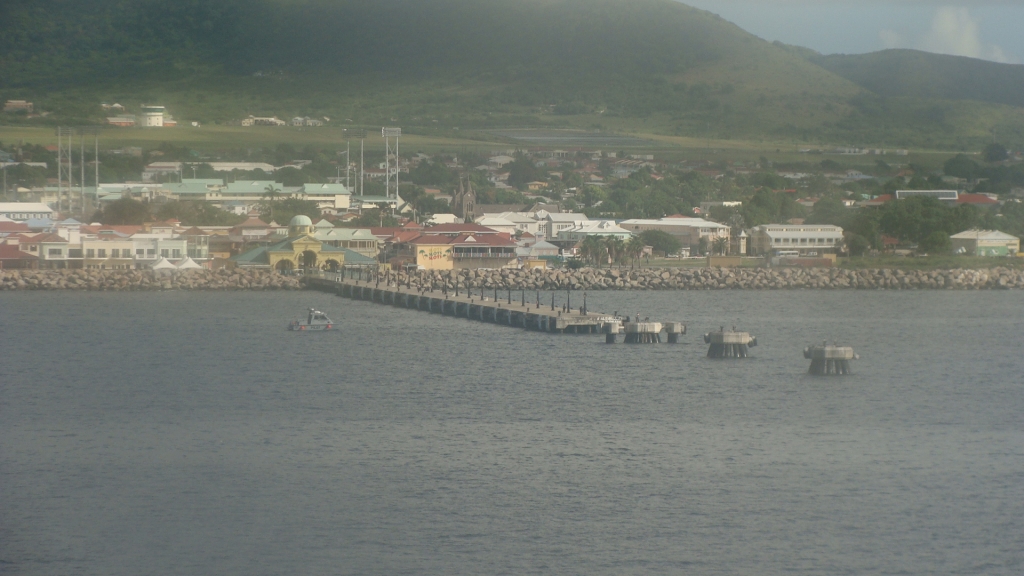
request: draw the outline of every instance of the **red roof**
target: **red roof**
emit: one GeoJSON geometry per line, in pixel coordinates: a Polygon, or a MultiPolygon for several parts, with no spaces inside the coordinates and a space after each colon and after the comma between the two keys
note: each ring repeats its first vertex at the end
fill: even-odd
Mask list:
{"type": "Polygon", "coordinates": [[[12,245],[0,244],[0,260],[29,259],[36,259],[37,257],[31,254],[21,251],[18,246],[12,245]]]}
{"type": "Polygon", "coordinates": [[[890,201],[894,198],[893,194],[884,194],[872,199],[865,203],[866,205],[871,206],[877,206],[885,203],[890,201]]]}
{"type": "Polygon", "coordinates": [[[395,243],[407,243],[413,241],[422,236],[421,232],[417,230],[409,230],[407,231],[399,232],[388,238],[388,241],[395,243]]]}
{"type": "Polygon", "coordinates": [[[0,221],[0,233],[12,233],[29,232],[30,228],[26,224],[19,222],[12,222],[0,221]]]}
{"type": "Polygon", "coordinates": [[[143,226],[135,225],[92,225],[86,226],[84,225],[80,227],[81,231],[91,234],[99,234],[105,231],[111,231],[120,233],[129,236],[140,232],[143,230],[143,226]]]}
{"type": "Polygon", "coordinates": [[[407,231],[401,227],[369,227],[370,233],[379,238],[389,238],[395,235],[407,231]]]}
{"type": "Polygon", "coordinates": [[[451,236],[439,235],[421,234],[409,241],[414,245],[444,245],[452,243],[454,239],[451,236]]]}
{"type": "Polygon", "coordinates": [[[53,242],[62,243],[67,243],[68,241],[62,237],[57,234],[53,233],[34,235],[31,239],[24,240],[24,242],[29,243],[39,243],[44,242],[55,243],[53,242]]]}
{"type": "Polygon", "coordinates": [[[989,205],[998,204],[998,201],[984,194],[962,193],[958,195],[957,202],[959,204],[966,204],[989,205]]]}
{"type": "Polygon", "coordinates": [[[253,216],[249,216],[245,221],[234,227],[237,228],[265,228],[269,225],[267,223],[258,218],[253,216]]]}
{"type": "Polygon", "coordinates": [[[480,234],[496,234],[498,231],[484,226],[472,223],[449,223],[447,224],[439,224],[425,229],[424,232],[430,234],[448,234],[446,235],[473,233],[480,234]]]}

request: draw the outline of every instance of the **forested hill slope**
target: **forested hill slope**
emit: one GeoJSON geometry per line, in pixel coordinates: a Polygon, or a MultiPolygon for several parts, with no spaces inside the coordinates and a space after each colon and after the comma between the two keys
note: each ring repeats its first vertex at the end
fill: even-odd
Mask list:
{"type": "Polygon", "coordinates": [[[1024,107],[1024,66],[998,63],[976,59],[901,49],[857,55],[835,55],[811,57],[811,61],[879,95],[894,97],[937,98],[952,100],[968,100],[1024,107]]]}
{"type": "Polygon", "coordinates": [[[235,121],[248,114],[330,116],[373,124],[395,118],[405,126],[483,126],[537,124],[590,126],[601,125],[671,134],[733,138],[800,138],[808,141],[900,145],[965,145],[987,133],[986,122],[1007,122],[1006,112],[917,99],[891,99],[885,101],[794,51],[767,42],[710,13],[670,0],[5,0],[0,3],[0,98],[30,98],[53,113],[49,121],[102,121],[98,100],[114,100],[131,107],[145,101],[164,103],[178,117],[206,122],[235,121]]]}

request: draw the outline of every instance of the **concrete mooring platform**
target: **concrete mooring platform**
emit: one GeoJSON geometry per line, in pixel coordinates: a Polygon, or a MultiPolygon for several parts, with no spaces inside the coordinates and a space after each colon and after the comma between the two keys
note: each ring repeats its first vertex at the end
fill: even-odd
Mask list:
{"type": "Polygon", "coordinates": [[[731,331],[727,331],[723,326],[720,330],[707,333],[703,336],[706,343],[710,344],[707,356],[709,358],[748,358],[749,348],[757,345],[757,339],[746,332],[737,332],[734,326],[731,331]]]}
{"type": "Polygon", "coordinates": [[[815,346],[810,346],[804,349],[804,358],[812,360],[809,370],[810,375],[851,375],[850,360],[859,359],[852,347],[822,344],[815,346]]]}

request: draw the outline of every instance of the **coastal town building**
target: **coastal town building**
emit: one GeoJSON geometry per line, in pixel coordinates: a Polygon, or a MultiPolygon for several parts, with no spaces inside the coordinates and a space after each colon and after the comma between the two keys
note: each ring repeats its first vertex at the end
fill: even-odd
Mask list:
{"type": "Polygon", "coordinates": [[[750,234],[750,254],[754,256],[778,256],[782,255],[803,256],[819,256],[836,253],[843,244],[843,230],[840,226],[826,225],[817,225],[766,224],[752,228],[750,234]]]}
{"type": "Polygon", "coordinates": [[[637,235],[649,230],[661,231],[678,238],[684,248],[689,248],[691,252],[696,252],[700,247],[702,238],[708,247],[712,246],[715,240],[722,238],[730,238],[731,227],[723,224],[699,218],[677,217],[667,217],[659,219],[630,219],[620,222],[619,226],[637,235]]]}
{"type": "Polygon", "coordinates": [[[376,260],[346,248],[335,246],[328,242],[322,242],[315,237],[314,226],[310,218],[303,215],[296,215],[289,223],[287,238],[268,245],[257,247],[231,258],[237,266],[246,267],[267,268],[283,272],[288,272],[301,269],[310,270],[324,269],[335,271],[347,266],[376,266],[376,260]]]}
{"type": "Polygon", "coordinates": [[[32,219],[52,218],[57,213],[45,203],[19,202],[0,202],[0,216],[18,222],[23,222],[32,219]]]}
{"type": "Polygon", "coordinates": [[[957,254],[963,254],[975,256],[1011,256],[1020,253],[1020,239],[1014,236],[999,231],[974,229],[961,232],[950,236],[953,252],[957,254]]]}
{"type": "Polygon", "coordinates": [[[581,223],[571,228],[564,229],[558,232],[556,240],[560,242],[578,242],[584,240],[589,236],[610,237],[615,237],[623,240],[627,240],[632,236],[631,232],[617,225],[613,221],[603,220],[598,221],[589,221],[581,223]]]}

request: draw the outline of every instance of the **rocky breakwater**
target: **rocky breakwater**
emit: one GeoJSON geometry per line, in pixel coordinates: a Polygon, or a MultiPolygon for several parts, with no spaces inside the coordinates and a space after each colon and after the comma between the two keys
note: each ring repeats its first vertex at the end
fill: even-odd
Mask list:
{"type": "Polygon", "coordinates": [[[912,270],[884,269],[849,270],[836,268],[693,268],[598,269],[588,268],[576,270],[493,270],[419,271],[397,274],[398,283],[419,289],[454,290],[457,282],[459,288],[533,290],[724,290],[732,289],[761,290],[788,289],[1024,289],[1024,271],[998,267],[989,269],[912,270]]]}
{"type": "Polygon", "coordinates": [[[0,290],[58,290],[115,291],[198,290],[291,290],[300,288],[299,277],[285,276],[268,271],[234,269],[177,271],[170,273],[145,270],[79,270],[0,270],[0,290]]]}

